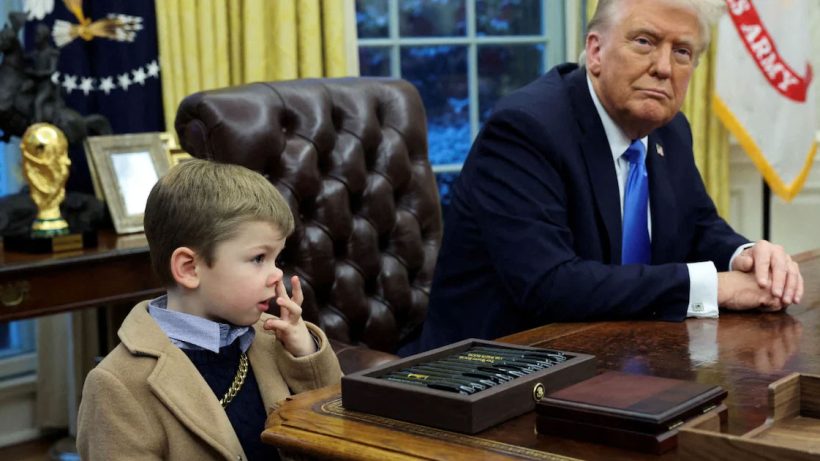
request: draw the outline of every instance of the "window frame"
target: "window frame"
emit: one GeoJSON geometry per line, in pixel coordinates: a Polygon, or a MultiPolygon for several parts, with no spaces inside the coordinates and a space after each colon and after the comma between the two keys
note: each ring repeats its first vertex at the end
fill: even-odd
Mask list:
{"type": "Polygon", "coordinates": [[[11,339],[17,336],[22,337],[22,348],[16,348],[0,349],[3,354],[9,352],[8,355],[0,355],[0,382],[12,378],[22,375],[36,372],[37,366],[37,349],[36,345],[37,333],[36,324],[34,319],[27,319],[9,322],[11,339]]]}
{"type": "Polygon", "coordinates": [[[36,372],[37,366],[37,352],[25,352],[8,356],[0,360],[0,382],[4,381],[4,380],[31,373],[36,372]]]}
{"type": "MultiPolygon", "coordinates": [[[[358,38],[358,48],[389,48],[390,56],[390,77],[401,78],[401,46],[424,46],[455,45],[467,47],[467,74],[469,107],[470,141],[474,140],[480,129],[480,116],[478,82],[478,47],[482,45],[527,45],[544,44],[543,67],[546,72],[550,64],[554,65],[569,59],[575,59],[576,38],[578,31],[576,24],[579,9],[578,0],[532,0],[540,2],[542,14],[542,35],[477,35],[476,26],[476,0],[465,0],[465,10],[466,32],[464,36],[414,37],[400,37],[399,0],[388,0],[388,38],[358,38]]],[[[460,172],[462,163],[432,164],[434,173],[445,173],[460,172]]]]}

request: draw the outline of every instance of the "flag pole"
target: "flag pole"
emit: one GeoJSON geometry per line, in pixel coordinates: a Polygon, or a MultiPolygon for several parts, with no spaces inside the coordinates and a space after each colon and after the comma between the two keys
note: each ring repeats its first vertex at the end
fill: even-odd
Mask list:
{"type": "Polygon", "coordinates": [[[762,227],[763,225],[762,237],[764,240],[771,241],[770,236],[770,225],[771,203],[771,192],[769,187],[765,179],[762,179],[763,186],[763,190],[762,219],[762,227]]]}

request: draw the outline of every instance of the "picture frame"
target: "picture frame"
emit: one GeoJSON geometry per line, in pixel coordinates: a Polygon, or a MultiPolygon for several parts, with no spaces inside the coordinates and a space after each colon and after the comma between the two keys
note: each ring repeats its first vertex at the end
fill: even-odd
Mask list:
{"type": "Polygon", "coordinates": [[[160,136],[163,146],[167,153],[170,167],[172,168],[177,165],[193,158],[191,155],[186,152],[180,147],[174,134],[170,132],[161,132],[160,136]]]}
{"type": "Polygon", "coordinates": [[[170,167],[172,168],[177,165],[193,158],[192,156],[180,148],[175,149],[170,149],[168,153],[170,167]]]}
{"type": "Polygon", "coordinates": [[[134,134],[95,136],[86,138],[85,147],[96,195],[106,201],[117,235],[142,232],[145,203],[152,187],[170,168],[169,158],[159,132],[134,134]]]}
{"type": "Polygon", "coordinates": [[[165,132],[160,132],[159,135],[164,148],[169,152],[174,149],[179,149],[179,145],[176,138],[175,134],[166,130],[165,132]]]}

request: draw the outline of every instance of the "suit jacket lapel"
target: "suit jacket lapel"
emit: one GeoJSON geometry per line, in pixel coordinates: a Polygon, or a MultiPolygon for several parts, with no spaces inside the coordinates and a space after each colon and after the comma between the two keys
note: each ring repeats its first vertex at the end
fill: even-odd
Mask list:
{"type": "Polygon", "coordinates": [[[175,348],[159,358],[155,370],[148,378],[148,382],[157,397],[183,424],[209,444],[231,458],[243,452],[241,445],[225,412],[214,395],[211,389],[184,353],[175,348]]]}
{"type": "MultiPolygon", "coordinates": [[[[258,322],[253,326],[256,330],[257,339],[252,344],[247,353],[250,363],[259,386],[261,396],[267,413],[276,407],[277,401],[275,396],[287,395],[288,391],[282,379],[279,371],[275,370],[274,361],[276,339],[260,340],[261,335],[268,336],[272,334],[261,327],[262,322],[258,322]]],[[[263,322],[266,316],[263,313],[263,322]]]]}
{"type": "Polygon", "coordinates": [[[570,96],[581,131],[580,136],[580,145],[583,157],[587,167],[599,215],[605,227],[606,235],[603,239],[608,238],[610,253],[610,262],[614,264],[620,264],[621,258],[622,234],[622,223],[617,179],[610,147],[601,121],[598,115],[588,89],[585,72],[579,69],[567,77],[570,96]]]}
{"type": "Polygon", "coordinates": [[[157,358],[156,366],[147,381],[155,395],[181,423],[227,457],[232,459],[239,453],[243,453],[242,447],[224,410],[215,398],[211,389],[184,353],[171,343],[165,334],[151,318],[147,311],[147,302],[141,304],[130,313],[119,332],[119,336],[128,350],[134,355],[152,356],[157,358]]]}
{"type": "Polygon", "coordinates": [[[667,263],[672,253],[672,247],[675,243],[675,237],[678,224],[677,201],[672,187],[665,155],[673,150],[663,145],[663,141],[657,133],[653,132],[648,136],[647,167],[649,179],[649,191],[652,226],[652,264],[658,264],[667,263]],[[664,156],[659,154],[659,150],[664,152],[664,156]]]}

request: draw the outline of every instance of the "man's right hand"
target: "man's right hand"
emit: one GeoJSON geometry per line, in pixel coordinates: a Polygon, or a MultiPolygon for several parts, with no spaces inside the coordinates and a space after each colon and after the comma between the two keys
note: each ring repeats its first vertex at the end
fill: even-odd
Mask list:
{"type": "Polygon", "coordinates": [[[761,288],[757,281],[753,272],[728,271],[718,273],[718,305],[729,310],[742,310],[759,309],[766,312],[780,311],[789,305],[782,302],[781,298],[774,296],[768,288],[761,288]]]}

